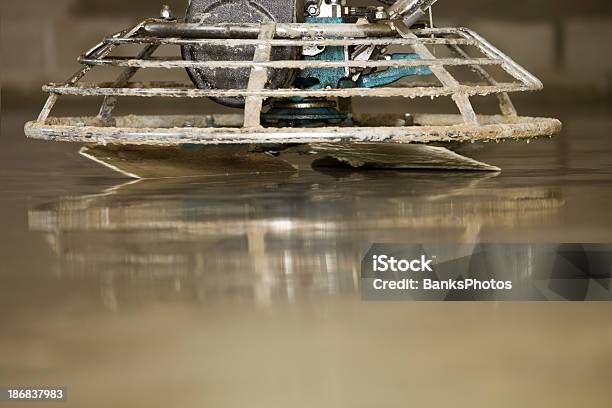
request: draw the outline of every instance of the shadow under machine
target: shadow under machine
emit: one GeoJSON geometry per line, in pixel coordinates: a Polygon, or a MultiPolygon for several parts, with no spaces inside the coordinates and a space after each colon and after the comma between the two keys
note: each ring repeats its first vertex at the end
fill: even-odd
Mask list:
{"type": "Polygon", "coordinates": [[[385,145],[399,146],[409,157],[412,147],[420,151],[406,168],[495,168],[448,151],[469,143],[550,136],[560,131],[561,123],[555,119],[518,116],[508,93],[541,90],[543,83],[476,33],[466,28],[438,28],[433,25],[432,7],[437,0],[384,0],[372,6],[354,6],[343,0],[190,0],[184,19],[177,19],[166,5],[158,18],[151,18],[106,38],[79,58],[82,68],[65,82],[48,84],[42,88],[50,94],[37,120],[27,123],[24,130],[29,138],[83,143],[95,146],[117,146],[153,149],[238,145],[262,151],[278,151],[307,145],[310,151],[328,151],[337,147],[353,155],[363,146],[385,145]],[[222,105],[241,109],[242,113],[182,115],[112,115],[119,97],[209,98],[222,105]],[[378,103],[387,103],[390,111],[395,110],[386,98],[450,98],[457,108],[453,114],[375,113],[378,103]],[[52,117],[51,113],[58,99],[65,95],[103,98],[98,115],[87,117],[52,117]],[[189,80],[182,82],[165,80],[150,82],[136,81],[134,77],[140,71],[173,70],[186,70],[189,80]],[[497,96],[500,113],[493,115],[479,115],[470,100],[482,96],[497,96]],[[86,82],[87,75],[96,66],[100,71],[120,67],[119,77],[109,82],[86,82]],[[428,160],[428,149],[434,149],[432,157],[447,151],[452,157],[428,160]],[[157,56],[161,47],[173,47],[175,56],[157,56]],[[368,97],[359,110],[353,108],[353,100],[368,97]],[[126,49],[137,53],[126,56],[126,49]]]}

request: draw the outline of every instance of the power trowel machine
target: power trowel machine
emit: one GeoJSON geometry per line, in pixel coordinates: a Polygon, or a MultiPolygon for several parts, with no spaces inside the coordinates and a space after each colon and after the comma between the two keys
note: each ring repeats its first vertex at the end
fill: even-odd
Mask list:
{"type": "Polygon", "coordinates": [[[556,119],[518,116],[508,94],[512,92],[541,90],[543,83],[472,30],[434,27],[432,9],[437,0],[370,0],[383,2],[367,6],[350,5],[349,0],[190,0],[184,18],[179,18],[165,5],[158,17],[148,19],[104,39],[78,59],[82,68],[64,83],[51,83],[42,88],[50,95],[37,120],[27,123],[24,130],[29,138],[83,143],[94,149],[103,146],[119,148],[159,149],[231,145],[249,146],[248,151],[279,151],[297,146],[308,146],[308,152],[333,151],[356,162],[367,162],[372,149],[397,147],[394,157],[418,153],[404,163],[406,168],[438,168],[499,170],[451,151],[466,144],[511,139],[529,139],[559,133],[562,124],[556,119]],[[182,115],[112,115],[120,97],[149,98],[209,98],[219,104],[238,109],[234,113],[182,115]],[[50,114],[60,96],[102,97],[98,115],[78,117],[54,117],[50,114]],[[448,97],[457,109],[447,114],[410,112],[410,104],[448,97]],[[133,78],[145,70],[160,72],[175,70],[188,73],[184,82],[164,80],[145,82],[133,78]],[[474,110],[473,99],[488,96],[496,97],[500,113],[482,116],[474,110]],[[120,75],[107,82],[85,82],[92,69],[105,70],[120,66],[120,75]],[[161,47],[174,49],[171,56],[157,56],[161,47]],[[128,57],[123,48],[139,50],[128,57]],[[356,100],[364,101],[355,109],[356,100]]]}

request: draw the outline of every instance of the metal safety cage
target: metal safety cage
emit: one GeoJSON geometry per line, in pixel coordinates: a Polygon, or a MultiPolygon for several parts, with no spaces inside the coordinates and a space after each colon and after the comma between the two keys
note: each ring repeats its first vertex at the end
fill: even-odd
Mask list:
{"type": "Polygon", "coordinates": [[[528,138],[557,133],[562,125],[557,119],[519,117],[508,95],[509,92],[542,90],[542,83],[535,77],[474,32],[465,28],[436,28],[412,29],[400,20],[369,24],[315,24],[299,23],[223,24],[211,25],[150,19],[107,38],[79,58],[82,68],[64,83],[44,85],[43,89],[49,96],[37,120],[26,124],[26,135],[31,138],[102,144],[110,143],[164,145],[174,145],[188,142],[206,144],[239,143],[300,143],[340,141],[417,143],[528,138]],[[414,125],[402,122],[402,115],[385,115],[389,123],[383,123],[373,115],[356,115],[352,126],[324,125],[306,128],[261,126],[262,105],[266,98],[291,98],[296,97],[339,98],[366,97],[384,98],[393,97],[418,98],[451,97],[460,112],[454,115],[414,114],[414,125]],[[271,89],[265,88],[271,69],[340,68],[363,68],[420,67],[428,67],[440,84],[394,85],[372,88],[307,89],[271,89]],[[244,114],[159,116],[112,116],[118,97],[218,98],[225,97],[243,97],[245,101],[244,114]],[[192,85],[166,81],[143,83],[130,81],[139,70],[148,68],[251,69],[248,84],[244,89],[199,89],[192,85]],[[413,59],[349,60],[339,61],[313,60],[271,60],[273,47],[318,46],[409,46],[417,56],[413,59]],[[227,47],[254,46],[253,60],[244,61],[188,61],[180,58],[154,57],[155,51],[162,45],[190,46],[207,45],[221,45],[227,47]],[[61,95],[105,97],[97,117],[61,118],[49,116],[61,95]],[[92,68],[97,66],[123,67],[123,71],[114,82],[103,83],[80,82],[92,68]],[[471,96],[497,95],[500,109],[500,115],[477,115],[470,101],[471,96]],[[449,67],[466,67],[478,75],[483,82],[477,84],[461,82],[449,72],[449,67]],[[143,48],[135,57],[110,57],[116,47],[136,44],[143,48]],[[500,67],[512,78],[512,82],[498,82],[486,69],[491,66],[500,67]],[[431,45],[448,47],[453,58],[436,58],[429,49],[431,45]],[[476,47],[484,57],[473,58],[466,49],[467,45],[476,47]]]}

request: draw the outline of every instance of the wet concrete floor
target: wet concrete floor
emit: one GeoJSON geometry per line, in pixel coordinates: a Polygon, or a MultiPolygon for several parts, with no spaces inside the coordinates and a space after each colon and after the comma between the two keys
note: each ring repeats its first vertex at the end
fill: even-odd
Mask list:
{"type": "Polygon", "coordinates": [[[362,303],[357,292],[360,257],[367,242],[612,242],[612,120],[606,107],[577,114],[564,114],[564,133],[553,140],[492,144],[472,153],[473,157],[503,168],[503,173],[393,172],[301,171],[297,174],[225,177],[177,181],[163,180],[132,183],[75,154],[77,146],[25,141],[20,128],[32,113],[3,112],[0,157],[0,260],[0,384],[68,386],[68,407],[369,407],[442,406],[465,407],[610,407],[612,371],[612,303],[362,303]]]}

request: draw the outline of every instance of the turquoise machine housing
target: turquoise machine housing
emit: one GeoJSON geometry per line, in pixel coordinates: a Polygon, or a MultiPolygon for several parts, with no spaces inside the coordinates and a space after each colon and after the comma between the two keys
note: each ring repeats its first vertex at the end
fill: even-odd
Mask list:
{"type": "MultiPolygon", "coordinates": [[[[298,87],[308,89],[338,88],[345,87],[373,88],[390,84],[408,76],[425,76],[433,74],[428,66],[420,66],[416,67],[390,67],[385,70],[363,75],[355,82],[347,80],[344,68],[307,68],[301,71],[295,82],[298,87]]],[[[326,47],[322,53],[314,56],[304,56],[304,60],[316,60],[341,61],[345,59],[343,47],[326,47]]],[[[342,17],[323,17],[309,16],[305,18],[305,23],[343,23],[342,17]]],[[[417,55],[413,53],[395,53],[390,55],[392,60],[411,59],[418,59],[417,55]]]]}
{"type": "MultiPolygon", "coordinates": [[[[433,74],[428,66],[417,66],[415,67],[390,67],[384,70],[362,75],[355,81],[348,77],[345,68],[305,68],[298,75],[294,81],[294,86],[301,89],[352,88],[373,88],[387,85],[409,76],[425,76],[433,74]]],[[[296,126],[305,126],[313,122],[325,121],[329,123],[339,123],[347,119],[347,115],[339,111],[333,102],[329,107],[319,100],[316,106],[300,107],[300,102],[306,102],[305,98],[295,97],[290,100],[295,103],[295,107],[282,106],[274,107],[262,116],[265,122],[288,122],[296,126]]],[[[304,60],[345,61],[345,47],[329,46],[315,56],[303,55],[304,60]]],[[[306,16],[305,23],[331,24],[344,22],[342,17],[328,17],[306,16]]],[[[417,55],[413,53],[394,53],[390,55],[391,60],[412,59],[418,59],[417,55]]]]}

